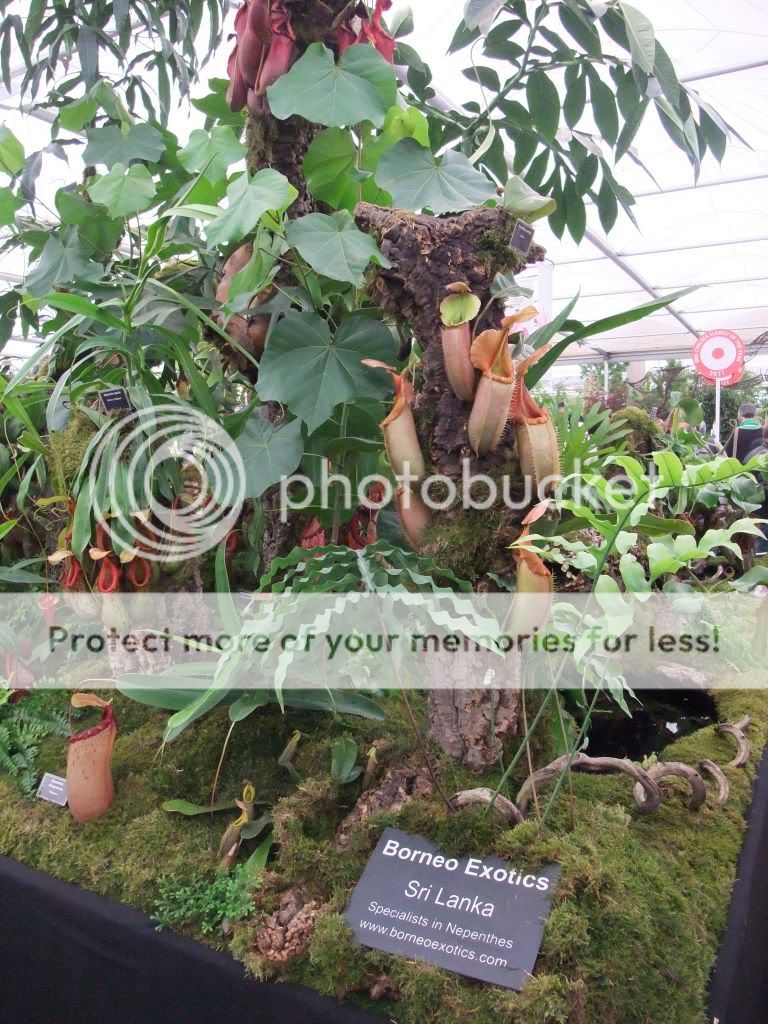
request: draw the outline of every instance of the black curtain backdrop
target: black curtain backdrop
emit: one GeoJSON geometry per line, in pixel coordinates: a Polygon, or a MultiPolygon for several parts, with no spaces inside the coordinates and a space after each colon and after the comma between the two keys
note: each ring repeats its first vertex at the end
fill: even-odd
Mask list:
{"type": "Polygon", "coordinates": [[[247,978],[241,964],[204,946],[166,931],[158,932],[144,915],[0,856],[0,1024],[382,1024],[382,1018],[348,1007],[301,987],[259,982],[247,978]]]}
{"type": "Polygon", "coordinates": [[[721,1024],[768,1024],[768,753],[763,758],[755,784],[747,832],[738,863],[736,881],[711,985],[710,1002],[711,1021],[721,1024]]]}

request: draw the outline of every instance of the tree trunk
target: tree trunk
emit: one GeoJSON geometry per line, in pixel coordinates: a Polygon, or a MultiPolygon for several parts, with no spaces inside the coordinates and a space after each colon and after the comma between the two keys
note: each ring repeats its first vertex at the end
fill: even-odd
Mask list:
{"type": "MultiPolygon", "coordinates": [[[[528,263],[543,259],[543,250],[535,246],[527,260],[509,246],[515,220],[500,207],[473,210],[455,216],[434,217],[360,203],[356,211],[357,226],[374,236],[393,267],[377,271],[367,291],[372,300],[416,339],[424,352],[414,409],[420,438],[432,471],[458,480],[464,461],[470,470],[515,477],[514,444],[506,434],[492,455],[479,461],[468,447],[467,426],[470,406],[457,398],[448,383],[443,362],[439,306],[450,283],[463,280],[484,303],[490,298],[490,286],[497,271],[518,272],[528,263]]],[[[428,674],[444,681],[446,671],[462,673],[454,690],[430,690],[428,709],[430,733],[442,748],[474,770],[483,770],[497,762],[503,740],[519,731],[520,696],[518,689],[479,689],[471,658],[457,669],[455,660],[448,667],[437,658],[428,663],[428,674]]],[[[488,571],[510,572],[511,562],[507,548],[519,531],[519,518],[500,505],[478,514],[450,511],[438,517],[428,543],[438,562],[481,582],[488,571]]],[[[268,165],[284,174],[300,193],[288,215],[300,217],[316,209],[303,175],[303,158],[318,129],[297,117],[280,123],[270,115],[251,116],[247,125],[248,167],[251,174],[268,165]]],[[[293,26],[301,42],[330,38],[335,17],[349,5],[342,2],[310,4],[297,0],[293,10],[293,26]]],[[[274,494],[267,494],[263,503],[267,516],[263,545],[264,566],[298,540],[298,525],[281,523],[275,513],[274,494]]],[[[483,326],[498,324],[503,311],[492,307],[483,326]]]]}
{"type": "MultiPolygon", "coordinates": [[[[518,272],[528,263],[543,259],[543,249],[535,246],[527,260],[509,246],[514,220],[502,209],[480,209],[449,217],[438,218],[360,204],[356,212],[357,225],[375,236],[392,267],[379,271],[368,293],[385,312],[406,322],[423,350],[422,370],[414,410],[421,447],[428,453],[428,471],[459,481],[464,466],[469,473],[520,479],[509,427],[494,453],[479,460],[468,446],[467,427],[471,406],[455,396],[446,376],[441,341],[440,304],[450,283],[465,282],[484,305],[490,297],[490,286],[497,271],[518,272]]],[[[484,673],[485,657],[431,655],[425,666],[428,677],[439,686],[448,676],[457,685],[451,689],[430,689],[428,695],[429,732],[442,748],[473,770],[484,770],[497,763],[504,740],[518,733],[520,721],[520,688],[507,678],[505,689],[475,688],[484,673]]],[[[488,571],[509,575],[512,562],[507,548],[520,532],[520,516],[500,502],[491,509],[474,511],[455,507],[437,515],[424,543],[438,562],[486,587],[488,571]]],[[[503,310],[492,307],[481,328],[497,325],[503,310]]],[[[519,664],[514,663],[511,670],[518,676],[519,664]]],[[[505,671],[511,668],[507,657],[505,671]]]]}

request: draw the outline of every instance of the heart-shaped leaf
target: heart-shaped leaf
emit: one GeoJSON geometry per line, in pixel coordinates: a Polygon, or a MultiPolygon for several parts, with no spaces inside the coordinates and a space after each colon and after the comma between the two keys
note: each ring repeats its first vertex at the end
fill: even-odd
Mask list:
{"type": "Polygon", "coordinates": [[[294,472],[298,467],[304,452],[304,446],[301,431],[301,422],[297,420],[277,428],[257,413],[248,422],[235,443],[245,465],[245,490],[244,497],[252,499],[258,498],[269,488],[294,472]]]}
{"type": "Polygon", "coordinates": [[[298,114],[309,121],[329,127],[353,126],[368,120],[377,127],[382,127],[388,109],[395,103],[397,88],[393,69],[371,44],[354,44],[344,52],[337,65],[332,51],[320,42],[310,45],[300,59],[268,89],[267,93],[273,115],[281,120],[298,114]]]}
{"type": "Polygon", "coordinates": [[[83,162],[87,165],[105,165],[108,169],[117,164],[127,165],[132,161],[138,160],[157,161],[165,150],[165,143],[161,132],[149,124],[144,123],[131,126],[125,133],[116,125],[95,128],[88,132],[88,142],[82,155],[83,162]]]}
{"type": "Polygon", "coordinates": [[[235,239],[239,240],[254,230],[261,217],[267,212],[285,210],[294,200],[298,193],[285,176],[270,168],[264,168],[251,178],[248,174],[241,175],[227,189],[228,207],[206,227],[206,235],[210,244],[219,245],[235,239]]]}
{"type": "Polygon", "coordinates": [[[372,260],[384,267],[391,267],[390,263],[381,253],[374,239],[358,229],[351,214],[345,209],[332,215],[312,214],[292,221],[287,228],[287,240],[311,266],[317,272],[338,281],[348,282],[358,287],[362,286],[366,269],[372,260]]]}
{"type": "Polygon", "coordinates": [[[363,366],[360,360],[368,358],[391,363],[395,357],[395,343],[391,333],[381,322],[364,315],[346,317],[333,338],[328,323],[316,314],[290,312],[276,325],[261,361],[257,388],[260,399],[283,402],[292,413],[306,422],[311,432],[328,420],[337,404],[365,397],[382,398],[390,390],[389,376],[363,366]]]}
{"type": "Polygon", "coordinates": [[[37,265],[25,279],[24,286],[26,292],[35,297],[42,297],[52,290],[54,286],[60,283],[70,283],[79,279],[93,280],[103,275],[103,267],[92,262],[85,247],[74,229],[61,229],[61,237],[51,235],[46,242],[37,265]]]}
{"type": "Polygon", "coordinates": [[[238,139],[230,126],[216,126],[209,132],[202,129],[196,129],[191,133],[188,144],[178,152],[179,159],[185,169],[191,173],[203,172],[204,177],[213,183],[225,178],[229,166],[245,157],[246,148],[238,139]]]}
{"type": "Polygon", "coordinates": [[[377,184],[391,193],[395,206],[410,210],[430,209],[435,215],[458,212],[483,204],[496,197],[495,189],[491,182],[460,153],[451,150],[439,158],[412,139],[405,139],[384,153],[380,161],[375,176],[377,184]]]}
{"type": "Polygon", "coordinates": [[[89,186],[89,193],[93,201],[106,207],[111,217],[115,218],[127,216],[147,209],[151,204],[156,194],[155,184],[149,171],[143,164],[135,164],[128,168],[122,163],[116,163],[106,174],[89,186]]]}

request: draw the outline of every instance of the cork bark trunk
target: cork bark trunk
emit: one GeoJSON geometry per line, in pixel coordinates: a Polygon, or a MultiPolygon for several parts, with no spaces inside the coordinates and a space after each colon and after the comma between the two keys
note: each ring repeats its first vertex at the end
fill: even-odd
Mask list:
{"type": "MultiPolygon", "coordinates": [[[[368,289],[370,298],[401,325],[404,338],[412,336],[424,351],[414,408],[421,442],[432,472],[459,478],[466,459],[470,469],[499,474],[515,472],[515,454],[512,439],[506,435],[495,452],[480,463],[467,445],[467,425],[470,407],[455,396],[448,383],[442,357],[439,305],[450,283],[464,280],[485,304],[490,295],[490,286],[497,271],[520,271],[527,263],[543,258],[543,251],[536,246],[527,260],[509,246],[514,222],[502,208],[472,210],[455,216],[435,217],[360,203],[355,213],[358,226],[374,236],[393,267],[377,271],[368,289]]],[[[504,740],[519,732],[520,698],[518,689],[477,688],[478,675],[470,661],[448,666],[435,659],[428,663],[427,672],[443,683],[446,671],[456,673],[452,689],[429,690],[428,721],[430,735],[446,752],[473,769],[482,770],[496,763],[504,740]]],[[[270,115],[250,116],[247,127],[248,167],[251,174],[268,165],[286,175],[300,194],[289,215],[302,216],[316,209],[303,175],[302,162],[317,129],[297,117],[280,123],[270,115]]],[[[337,2],[312,4],[295,2],[293,26],[302,42],[330,37],[334,20],[349,5],[337,2]]],[[[494,509],[486,515],[493,526],[493,543],[482,543],[484,564],[478,567],[478,579],[486,570],[510,567],[507,546],[520,530],[518,520],[494,509]]],[[[265,496],[267,520],[263,544],[264,565],[295,543],[301,530],[297,523],[282,524],[275,513],[273,493],[265,496]]],[[[460,514],[448,512],[443,518],[448,531],[444,543],[435,545],[436,557],[450,566],[454,552],[451,530],[467,529],[460,514]]],[[[502,311],[493,307],[483,326],[498,324],[502,311]]]]}

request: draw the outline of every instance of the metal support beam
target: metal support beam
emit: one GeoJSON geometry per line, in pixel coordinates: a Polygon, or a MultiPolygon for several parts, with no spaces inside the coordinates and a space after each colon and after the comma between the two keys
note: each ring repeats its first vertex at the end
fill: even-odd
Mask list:
{"type": "MultiPolygon", "coordinates": [[[[0,109],[15,112],[19,112],[48,124],[52,124],[57,116],[52,112],[37,108],[33,108],[29,105],[16,106],[8,103],[0,102],[0,109]]],[[[79,132],[77,134],[83,135],[85,133],[79,132]]]]}
{"type": "MultiPolygon", "coordinates": [[[[674,283],[664,286],[672,290],[677,290],[688,287],[700,288],[714,286],[737,284],[748,284],[768,281],[768,274],[752,277],[722,278],[692,282],[674,283]]],[[[597,298],[603,298],[625,294],[628,294],[627,290],[620,289],[596,292],[580,292],[580,299],[597,298]]],[[[568,302],[572,297],[572,292],[552,297],[554,302],[568,302]]],[[[517,275],[517,281],[524,280],[524,275],[517,275]]],[[[653,285],[656,289],[663,286],[653,285]]],[[[634,291],[630,288],[629,293],[634,291]]]]}
{"type": "Polygon", "coordinates": [[[725,185],[739,184],[768,179],[768,171],[741,176],[736,176],[709,181],[699,182],[691,182],[679,185],[644,191],[634,193],[636,199],[668,195],[689,191],[698,191],[725,185]]]}
{"type": "Polygon", "coordinates": [[[695,73],[682,77],[679,81],[686,83],[700,81],[713,78],[726,76],[732,74],[764,67],[768,65],[768,59],[762,59],[754,61],[728,66],[718,69],[713,69],[709,71],[695,73]]]}
{"type": "MultiPolygon", "coordinates": [[[[584,236],[606,257],[617,266],[632,280],[650,296],[657,299],[662,297],[660,293],[637,271],[603,239],[588,227],[584,236]]],[[[688,320],[672,306],[667,306],[667,312],[672,316],[692,335],[694,339],[698,338],[698,332],[688,320]]]]}
{"type": "MultiPolygon", "coordinates": [[[[635,199],[661,197],[687,191],[700,191],[724,185],[730,185],[746,183],[768,179],[768,171],[740,176],[736,176],[715,180],[699,182],[692,182],[666,187],[641,191],[634,193],[635,199]]],[[[595,206],[594,201],[588,199],[584,201],[586,206],[595,206]]]]}
{"type": "MultiPolygon", "coordinates": [[[[689,344],[676,344],[671,343],[659,350],[639,349],[629,349],[612,352],[610,361],[627,362],[641,361],[646,362],[663,362],[668,359],[678,359],[691,360],[692,346],[689,344]]],[[[559,357],[555,366],[560,367],[564,366],[573,367],[591,365],[597,367],[605,364],[604,354],[591,351],[581,353],[578,346],[574,346],[576,352],[570,355],[566,354],[559,357]]],[[[752,346],[747,345],[747,361],[754,357],[751,351],[752,346]]],[[[765,357],[765,353],[761,351],[754,354],[765,357]]]]}
{"type": "MultiPolygon", "coordinates": [[[[764,243],[768,242],[766,235],[762,235],[743,238],[704,241],[685,245],[671,244],[661,248],[633,250],[615,254],[620,258],[655,255],[709,248],[756,243],[764,243]]],[[[573,265],[600,261],[607,257],[603,255],[598,257],[586,257],[581,259],[559,260],[557,266],[573,265]]],[[[585,235],[591,242],[593,233],[588,229],[585,235]]]]}

